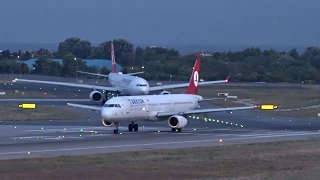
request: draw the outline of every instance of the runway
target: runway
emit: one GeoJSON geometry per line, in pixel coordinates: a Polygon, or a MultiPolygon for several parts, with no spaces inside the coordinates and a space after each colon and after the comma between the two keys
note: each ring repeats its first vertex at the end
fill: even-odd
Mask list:
{"type": "MultiPolygon", "coordinates": [[[[98,127],[81,127],[69,126],[64,128],[60,127],[23,126],[14,127],[14,126],[1,127],[1,140],[0,159],[13,159],[20,158],[45,157],[67,155],[77,155],[92,154],[114,152],[132,151],[156,149],[187,148],[187,147],[216,146],[232,144],[262,142],[297,139],[320,138],[320,132],[304,131],[270,131],[260,130],[252,131],[244,129],[221,129],[201,128],[199,129],[185,128],[183,133],[173,133],[168,131],[168,128],[141,127],[139,132],[128,132],[124,131],[122,135],[113,135],[110,128],[98,127]],[[7,132],[6,136],[2,132],[7,132]]],[[[121,130],[126,129],[123,126],[121,130]]]]}
{"type": "MultiPolygon", "coordinates": [[[[210,113],[206,118],[202,115],[189,117],[189,124],[179,133],[173,133],[166,122],[138,122],[139,126],[139,132],[127,132],[127,124],[123,124],[120,128],[122,134],[118,135],[112,135],[113,127],[104,127],[101,122],[100,113],[98,112],[87,111],[79,108],[65,108],[69,110],[87,115],[88,119],[79,120],[13,121],[15,122],[6,121],[0,122],[0,159],[11,159],[41,157],[48,157],[64,155],[79,155],[116,152],[148,150],[155,149],[164,149],[226,145],[233,144],[288,140],[320,138],[320,121],[294,118],[275,116],[249,111],[235,111],[231,114],[226,112],[210,113]]],[[[52,86],[44,86],[62,100],[60,101],[49,101],[50,103],[65,106],[66,101],[73,99],[81,101],[81,99],[88,103],[85,99],[88,95],[89,90],[85,91],[74,89],[72,93],[76,94],[77,98],[70,98],[64,88],[60,90],[54,90],[52,86]]],[[[206,108],[213,106],[202,102],[201,108],[206,108]]],[[[33,84],[32,88],[35,90],[40,87],[33,84]]],[[[39,100],[38,103],[47,103],[48,101],[39,100]]],[[[0,101],[0,103],[6,103],[6,101],[0,101]]],[[[23,85],[18,87],[23,89],[23,85]]],[[[12,102],[18,102],[13,99],[12,102]]]]}
{"type": "MultiPolygon", "coordinates": [[[[104,127],[99,119],[72,121],[63,120],[59,121],[6,122],[0,122],[0,159],[10,159],[40,157],[48,157],[64,155],[79,155],[103,153],[146,150],[157,149],[185,148],[192,147],[215,146],[234,144],[275,141],[320,138],[320,122],[315,122],[311,123],[306,120],[293,119],[287,122],[281,117],[276,117],[272,118],[267,116],[261,117],[253,117],[252,114],[247,115],[243,115],[244,112],[237,112],[233,114],[219,113],[214,115],[221,120],[220,122],[206,122],[202,119],[190,119],[188,126],[180,133],[176,132],[172,133],[166,122],[139,122],[139,132],[128,132],[126,124],[120,127],[121,135],[115,135],[112,133],[113,127],[104,127]],[[241,123],[246,124],[242,127],[232,125],[221,122],[226,114],[231,117],[228,119],[233,119],[234,123],[241,123]],[[247,119],[251,119],[252,125],[246,123],[247,119]],[[291,122],[290,129],[286,129],[291,122]],[[272,124],[278,122],[280,125],[272,124]],[[261,119],[255,122],[259,118],[261,119]]],[[[98,114],[94,114],[90,117],[98,117],[98,114]]]]}

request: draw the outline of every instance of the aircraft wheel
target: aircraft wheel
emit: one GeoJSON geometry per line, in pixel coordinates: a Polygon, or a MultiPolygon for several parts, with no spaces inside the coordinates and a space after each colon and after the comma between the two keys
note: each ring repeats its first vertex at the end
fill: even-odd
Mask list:
{"type": "Polygon", "coordinates": [[[138,131],[138,124],[135,124],[133,125],[134,131],[138,131]]]}
{"type": "Polygon", "coordinates": [[[180,132],[181,132],[182,129],[180,128],[172,128],[172,132],[177,132],[175,131],[180,132]]]}
{"type": "Polygon", "coordinates": [[[118,129],[114,129],[113,133],[114,131],[114,134],[119,134],[119,130],[118,129]]]}
{"type": "Polygon", "coordinates": [[[133,129],[133,125],[131,124],[128,125],[128,130],[131,132],[133,129]]]}

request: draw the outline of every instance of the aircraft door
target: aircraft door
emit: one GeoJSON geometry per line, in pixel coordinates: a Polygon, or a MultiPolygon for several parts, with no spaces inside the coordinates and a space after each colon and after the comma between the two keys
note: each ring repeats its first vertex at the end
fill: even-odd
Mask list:
{"type": "Polygon", "coordinates": [[[130,104],[126,104],[126,113],[128,114],[130,111],[130,104]]]}
{"type": "Polygon", "coordinates": [[[124,114],[128,114],[130,111],[130,103],[128,103],[128,100],[123,100],[122,103],[122,108],[123,106],[122,112],[123,110],[124,114]]]}

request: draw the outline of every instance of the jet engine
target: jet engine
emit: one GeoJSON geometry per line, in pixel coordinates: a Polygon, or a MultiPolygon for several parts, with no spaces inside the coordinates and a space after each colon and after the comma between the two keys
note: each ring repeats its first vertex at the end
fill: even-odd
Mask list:
{"type": "Polygon", "coordinates": [[[113,122],[109,122],[103,119],[102,120],[103,125],[109,127],[114,125],[114,123],[113,122]]]}
{"type": "Polygon", "coordinates": [[[188,122],[188,121],[185,117],[178,115],[174,115],[172,116],[168,119],[168,123],[171,128],[182,128],[186,126],[188,122]]]}
{"type": "Polygon", "coordinates": [[[166,95],[171,93],[169,92],[164,90],[160,92],[160,95],[166,95]]]}
{"type": "Polygon", "coordinates": [[[98,102],[102,99],[102,95],[101,92],[100,92],[96,90],[92,91],[89,95],[89,97],[92,101],[96,102],[98,102]]]}

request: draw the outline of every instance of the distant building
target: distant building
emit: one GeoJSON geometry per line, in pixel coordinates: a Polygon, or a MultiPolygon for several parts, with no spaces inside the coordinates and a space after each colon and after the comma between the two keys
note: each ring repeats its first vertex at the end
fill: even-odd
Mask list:
{"type": "Polygon", "coordinates": [[[211,53],[205,52],[197,51],[194,53],[191,54],[198,57],[204,57],[213,56],[213,54],[211,53]]]}
{"type": "Polygon", "coordinates": [[[159,48],[168,49],[166,47],[156,46],[148,46],[148,48],[159,48]]]}
{"type": "MultiPolygon", "coordinates": [[[[112,64],[111,60],[103,59],[87,59],[82,61],[85,61],[88,67],[92,66],[96,66],[100,68],[105,67],[111,71],[112,69],[112,64]]],[[[32,66],[36,63],[34,62],[38,59],[30,59],[26,61],[20,61],[25,63],[30,67],[28,68],[32,68],[35,66],[32,66]]],[[[51,59],[54,61],[59,62],[62,66],[63,64],[63,63],[62,59],[51,59]]],[[[117,69],[120,70],[121,68],[121,67],[118,63],[117,65],[117,69]]]]}

